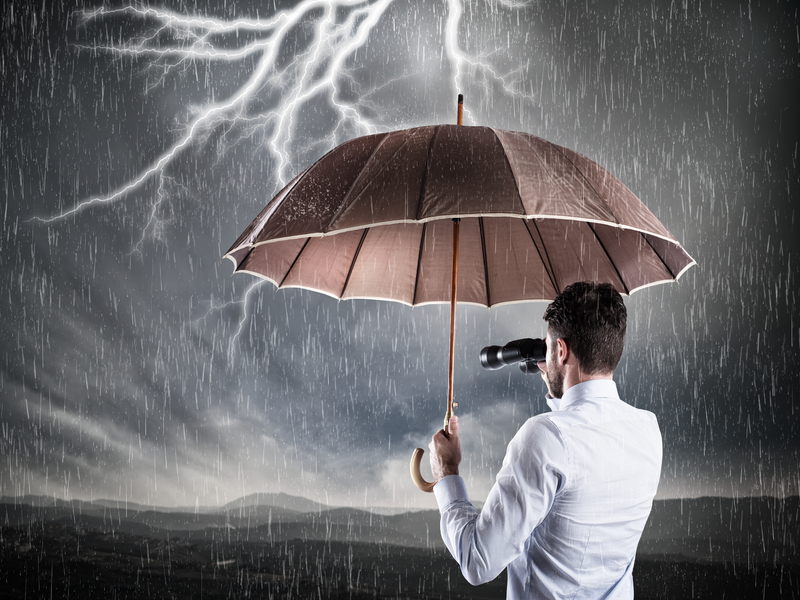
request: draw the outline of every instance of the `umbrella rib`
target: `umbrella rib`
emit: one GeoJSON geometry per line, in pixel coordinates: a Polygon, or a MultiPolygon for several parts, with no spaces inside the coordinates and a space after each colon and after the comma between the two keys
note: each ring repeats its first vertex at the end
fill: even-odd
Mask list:
{"type": "Polygon", "coordinates": [[[426,163],[423,179],[420,189],[420,194],[417,208],[417,212],[415,220],[419,221],[428,181],[428,175],[434,144],[440,130],[440,126],[436,125],[434,129],[433,134],[429,143],[428,153],[426,163]]]}
{"type": "Polygon", "coordinates": [[[543,238],[536,222],[529,219],[525,221],[531,222],[536,229],[540,240],[542,241],[542,249],[540,250],[528,226],[526,226],[530,236],[545,269],[556,293],[561,292],[557,284],[556,284],[554,271],[546,247],[545,247],[543,238]],[[546,255],[542,258],[542,252],[546,255]]]}
{"type": "MultiPolygon", "coordinates": [[[[251,246],[246,255],[237,263],[235,271],[236,270],[238,270],[241,265],[245,262],[252,252],[256,246],[252,245],[251,246]]],[[[227,254],[230,254],[230,250],[229,253],[227,254]]]]}
{"type": "MultiPolygon", "coordinates": [[[[376,147],[368,159],[344,196],[342,204],[334,216],[329,223],[326,232],[330,231],[334,224],[348,206],[350,206],[360,198],[366,190],[368,186],[364,186],[358,194],[348,202],[346,202],[348,197],[361,177],[368,164],[384,144],[389,137],[389,134],[385,134],[382,140],[376,147]]],[[[415,128],[404,131],[408,134],[402,143],[384,163],[373,176],[373,180],[388,168],[389,163],[407,146],[410,140],[419,128],[415,128]]]]}
{"type": "MultiPolygon", "coordinates": [[[[252,236],[255,242],[266,223],[282,205],[288,196],[302,179],[306,176],[308,170],[310,170],[315,165],[312,165],[293,180],[270,201],[259,214],[253,222],[259,221],[258,226],[254,226],[249,235],[245,235],[247,228],[237,239],[228,251],[226,255],[239,248],[247,237],[252,236]],[[291,187],[269,211],[272,202],[290,185],[291,187]]],[[[254,247],[257,244],[250,244],[254,247]]]]}
{"type": "Polygon", "coordinates": [[[292,263],[292,264],[283,277],[278,287],[279,289],[283,285],[289,275],[297,263],[300,256],[303,252],[307,246],[311,239],[311,237],[308,237],[292,263]]]}
{"type": "Polygon", "coordinates": [[[587,222],[587,224],[594,234],[595,238],[600,245],[608,259],[610,263],[614,269],[624,289],[624,293],[627,295],[630,295],[630,291],[623,278],[619,270],[611,257],[602,241],[597,234],[597,232],[593,224],[587,222]]]}
{"type": "Polygon", "coordinates": [[[678,281],[673,271],[667,263],[656,250],[643,232],[640,232],[642,236],[656,255],[673,278],[673,281],[678,281]]]}
{"type": "Polygon", "coordinates": [[[522,200],[521,194],[517,180],[516,173],[511,165],[505,148],[497,133],[493,128],[489,128],[495,136],[496,139],[501,149],[507,167],[511,174],[511,178],[514,183],[518,201],[521,207],[523,215],[527,215],[526,208],[522,200]]]}
{"type": "MultiPolygon", "coordinates": [[[[358,174],[354,179],[344,196],[342,201],[337,211],[328,223],[327,227],[322,231],[326,233],[330,231],[333,225],[350,204],[347,200],[355,185],[359,180],[366,169],[366,167],[389,136],[385,133],[383,137],[373,150],[369,157],[364,163],[358,174]]],[[[360,195],[360,194],[353,199],[354,202],[360,195]]]]}
{"type": "Polygon", "coordinates": [[[339,296],[340,299],[344,297],[344,294],[347,287],[353,271],[355,263],[358,257],[363,244],[365,238],[370,228],[365,228],[363,233],[360,239],[350,266],[348,272],[344,285],[341,292],[339,296]]]}
{"type": "Polygon", "coordinates": [[[489,284],[488,265],[486,248],[484,226],[483,217],[479,217],[478,220],[480,233],[482,252],[484,272],[486,293],[487,307],[491,307],[490,293],[489,284]]]}
{"type": "Polygon", "coordinates": [[[614,219],[618,225],[623,225],[617,216],[616,216],[606,200],[599,193],[594,187],[588,177],[583,172],[567,155],[560,147],[546,140],[545,140],[550,146],[562,154],[566,160],[570,162],[575,169],[581,176],[589,187],[602,202],[605,206],[609,213],[614,219]]]}
{"type": "Polygon", "coordinates": [[[420,240],[420,244],[417,263],[416,267],[416,271],[414,289],[412,300],[412,306],[416,305],[417,294],[419,279],[420,277],[421,261],[425,239],[426,230],[427,226],[427,222],[422,224],[422,231],[420,240]]]}

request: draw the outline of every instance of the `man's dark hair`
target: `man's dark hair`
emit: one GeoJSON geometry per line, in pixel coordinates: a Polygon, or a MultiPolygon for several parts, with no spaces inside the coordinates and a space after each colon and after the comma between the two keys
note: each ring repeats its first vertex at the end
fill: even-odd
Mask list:
{"type": "Polygon", "coordinates": [[[543,319],[548,323],[548,329],[555,339],[561,338],[566,341],[580,364],[581,370],[588,374],[609,372],[615,369],[622,355],[626,330],[627,312],[621,296],[610,283],[577,282],[565,288],[550,304],[545,311],[543,319]]]}

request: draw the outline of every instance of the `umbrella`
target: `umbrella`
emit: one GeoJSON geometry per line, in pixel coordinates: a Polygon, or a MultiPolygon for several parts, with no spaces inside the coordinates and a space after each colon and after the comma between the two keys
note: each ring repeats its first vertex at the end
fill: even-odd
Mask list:
{"type": "MultiPolygon", "coordinates": [[[[428,126],[360,137],[338,146],[292,180],[266,206],[224,255],[235,264],[235,272],[251,273],[268,280],[279,288],[298,287],[317,291],[342,299],[364,298],[390,300],[414,306],[435,303],[451,303],[449,391],[445,425],[452,414],[455,301],[486,306],[525,301],[550,301],[570,283],[585,280],[611,283],[623,295],[651,285],[675,280],[695,262],[666,228],[622,182],[590,158],[530,134],[461,124],[463,105],[459,95],[459,125],[428,126]]],[[[412,477],[420,489],[433,490],[418,474],[422,450],[417,448],[411,461],[412,477]]]]}

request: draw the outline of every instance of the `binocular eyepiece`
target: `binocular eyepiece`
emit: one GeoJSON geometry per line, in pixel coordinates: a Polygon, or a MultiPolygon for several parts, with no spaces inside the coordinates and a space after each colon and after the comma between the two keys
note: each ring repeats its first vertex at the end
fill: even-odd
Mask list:
{"type": "Polygon", "coordinates": [[[483,367],[489,370],[496,370],[511,364],[520,363],[520,369],[523,373],[530,374],[540,373],[537,363],[546,359],[546,343],[544,339],[531,339],[527,338],[512,341],[503,346],[489,346],[482,349],[480,355],[480,360],[483,367]]]}

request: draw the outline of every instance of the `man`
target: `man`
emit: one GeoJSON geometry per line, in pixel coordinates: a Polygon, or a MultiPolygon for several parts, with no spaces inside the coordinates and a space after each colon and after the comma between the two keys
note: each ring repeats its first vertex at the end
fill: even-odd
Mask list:
{"type": "Polygon", "coordinates": [[[624,348],[626,310],[621,298],[611,285],[580,282],[567,287],[547,308],[543,317],[548,324],[546,360],[538,364],[548,388],[547,403],[553,412],[533,417],[522,426],[509,445],[500,471],[479,515],[470,503],[463,480],[457,473],[461,458],[458,418],[451,419],[448,433],[439,430],[430,445],[432,471],[437,482],[434,491],[441,513],[441,533],[446,544],[470,584],[477,585],[494,579],[504,568],[508,568],[507,598],[633,598],[632,572],[636,549],[658,486],[662,455],[661,435],[654,415],[621,402],[612,376],[624,348]]]}

